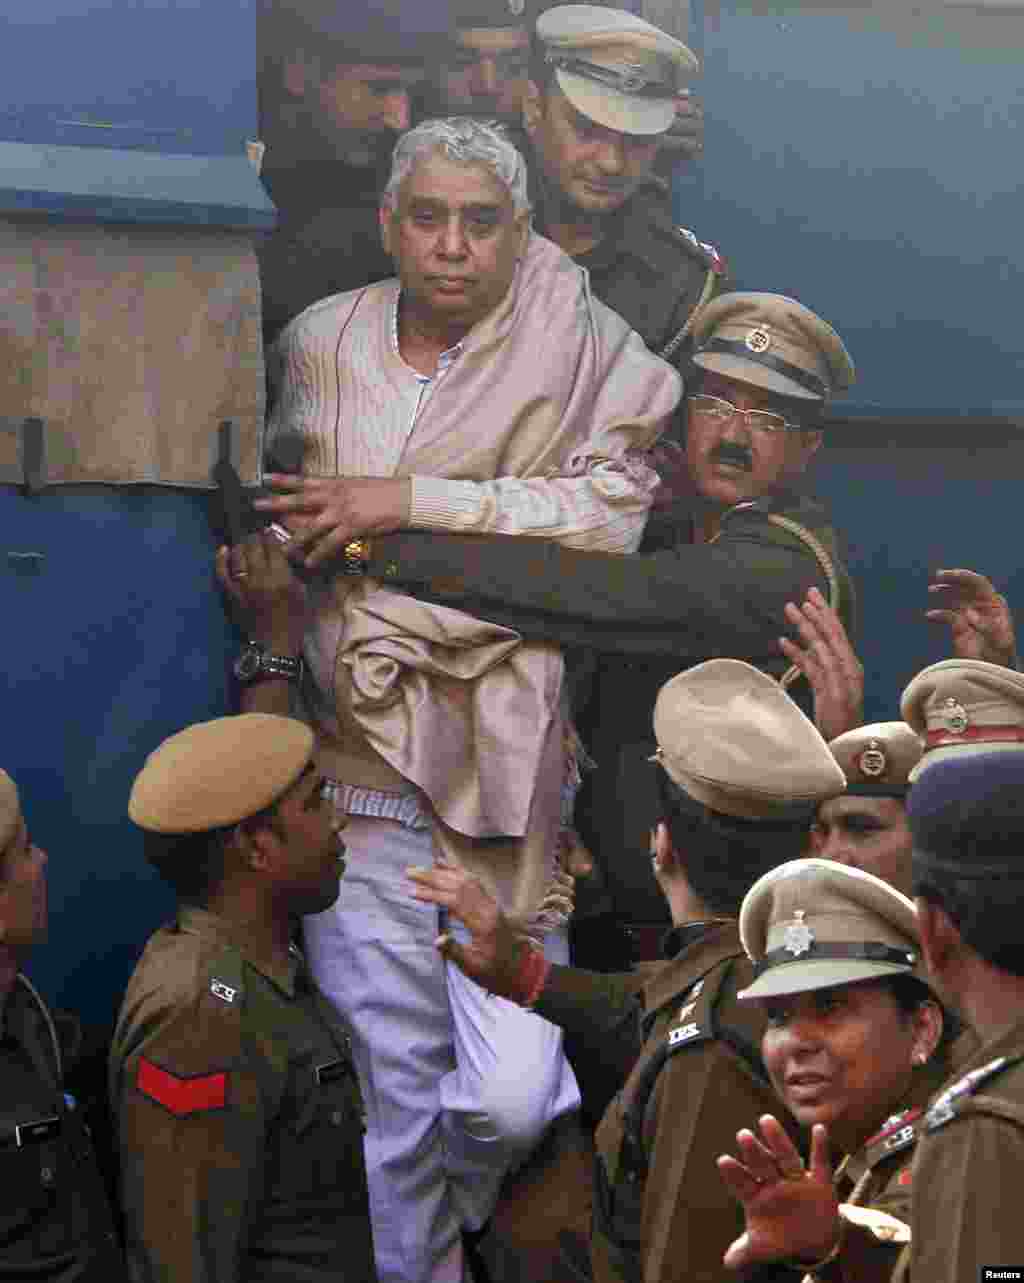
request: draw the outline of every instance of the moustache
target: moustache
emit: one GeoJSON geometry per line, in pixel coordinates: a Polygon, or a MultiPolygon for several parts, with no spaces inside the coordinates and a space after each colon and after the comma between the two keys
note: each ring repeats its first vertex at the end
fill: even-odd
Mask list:
{"type": "Polygon", "coordinates": [[[742,468],[748,472],[752,470],[753,462],[751,453],[743,447],[729,443],[722,443],[713,450],[710,457],[713,462],[719,462],[733,465],[742,468]]]}

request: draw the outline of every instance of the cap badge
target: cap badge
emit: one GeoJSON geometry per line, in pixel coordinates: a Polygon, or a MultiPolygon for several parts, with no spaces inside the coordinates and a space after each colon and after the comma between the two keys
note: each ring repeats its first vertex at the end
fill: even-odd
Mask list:
{"type": "Polygon", "coordinates": [[[626,94],[637,93],[646,87],[648,82],[647,68],[642,64],[625,63],[620,65],[618,84],[619,89],[626,94]]]}
{"type": "Polygon", "coordinates": [[[814,931],[804,922],[805,910],[794,910],[794,920],[786,926],[783,935],[783,948],[795,957],[809,951],[815,939],[814,931]]]}
{"type": "Polygon", "coordinates": [[[510,14],[515,17],[519,17],[523,15],[525,11],[525,0],[508,0],[508,6],[510,14]]]}
{"type": "Polygon", "coordinates": [[[857,759],[857,764],[863,775],[874,778],[883,774],[887,766],[887,758],[877,739],[872,739],[857,759]]]}
{"type": "Polygon", "coordinates": [[[964,733],[969,725],[969,719],[965,709],[954,697],[948,697],[945,702],[943,708],[943,716],[949,733],[958,734],[964,733]]]}
{"type": "Polygon", "coordinates": [[[760,327],[756,327],[747,332],[745,339],[745,344],[750,351],[756,354],[767,352],[771,345],[771,336],[767,329],[760,327]]]}

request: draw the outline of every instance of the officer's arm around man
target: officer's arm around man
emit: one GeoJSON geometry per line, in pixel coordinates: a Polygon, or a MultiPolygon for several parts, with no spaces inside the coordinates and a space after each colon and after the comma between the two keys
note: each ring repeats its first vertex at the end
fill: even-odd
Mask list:
{"type": "Polygon", "coordinates": [[[825,511],[794,489],[821,443],[820,416],[827,401],[851,385],[854,368],[838,336],[827,323],[794,300],[771,294],[733,293],[706,306],[695,321],[694,388],[689,397],[684,477],[690,509],[675,531],[673,547],[626,560],[554,547],[551,543],[408,533],[373,539],[365,569],[385,581],[413,586],[417,593],[560,644],[586,644],[603,651],[646,656],[664,655],[687,662],[719,655],[739,655],[770,668],[779,664],[778,638],[786,629],[784,609],[815,585],[832,600],[847,628],[852,627],[854,594],[825,511]]]}

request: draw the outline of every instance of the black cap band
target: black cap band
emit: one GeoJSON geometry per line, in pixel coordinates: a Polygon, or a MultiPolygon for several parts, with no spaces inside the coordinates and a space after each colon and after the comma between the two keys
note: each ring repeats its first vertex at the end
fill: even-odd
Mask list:
{"type": "Polygon", "coordinates": [[[818,376],[798,366],[792,364],[768,352],[755,352],[744,342],[717,338],[713,338],[698,348],[694,355],[701,355],[707,353],[718,353],[738,356],[771,369],[825,400],[831,391],[827,384],[818,376]]]}
{"type": "Polygon", "coordinates": [[[663,80],[649,77],[636,70],[619,70],[549,51],[545,56],[546,61],[557,70],[562,70],[585,78],[633,97],[666,100],[674,100],[677,91],[663,80]]]}
{"type": "Polygon", "coordinates": [[[796,962],[817,961],[825,959],[862,960],[899,965],[909,970],[916,964],[918,955],[914,952],[896,948],[877,942],[851,943],[819,943],[813,940],[808,947],[797,954],[787,947],[772,950],[754,965],[755,978],[779,966],[796,962]]]}
{"type": "Polygon", "coordinates": [[[853,784],[847,786],[843,796],[879,797],[892,798],[903,801],[907,798],[910,784],[895,785],[853,784]]]}

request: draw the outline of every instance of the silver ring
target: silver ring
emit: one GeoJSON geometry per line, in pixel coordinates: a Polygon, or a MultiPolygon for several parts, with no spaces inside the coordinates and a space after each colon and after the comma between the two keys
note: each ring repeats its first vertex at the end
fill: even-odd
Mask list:
{"type": "Polygon", "coordinates": [[[244,570],[233,571],[233,577],[236,579],[243,579],[248,577],[248,572],[244,570]]]}

